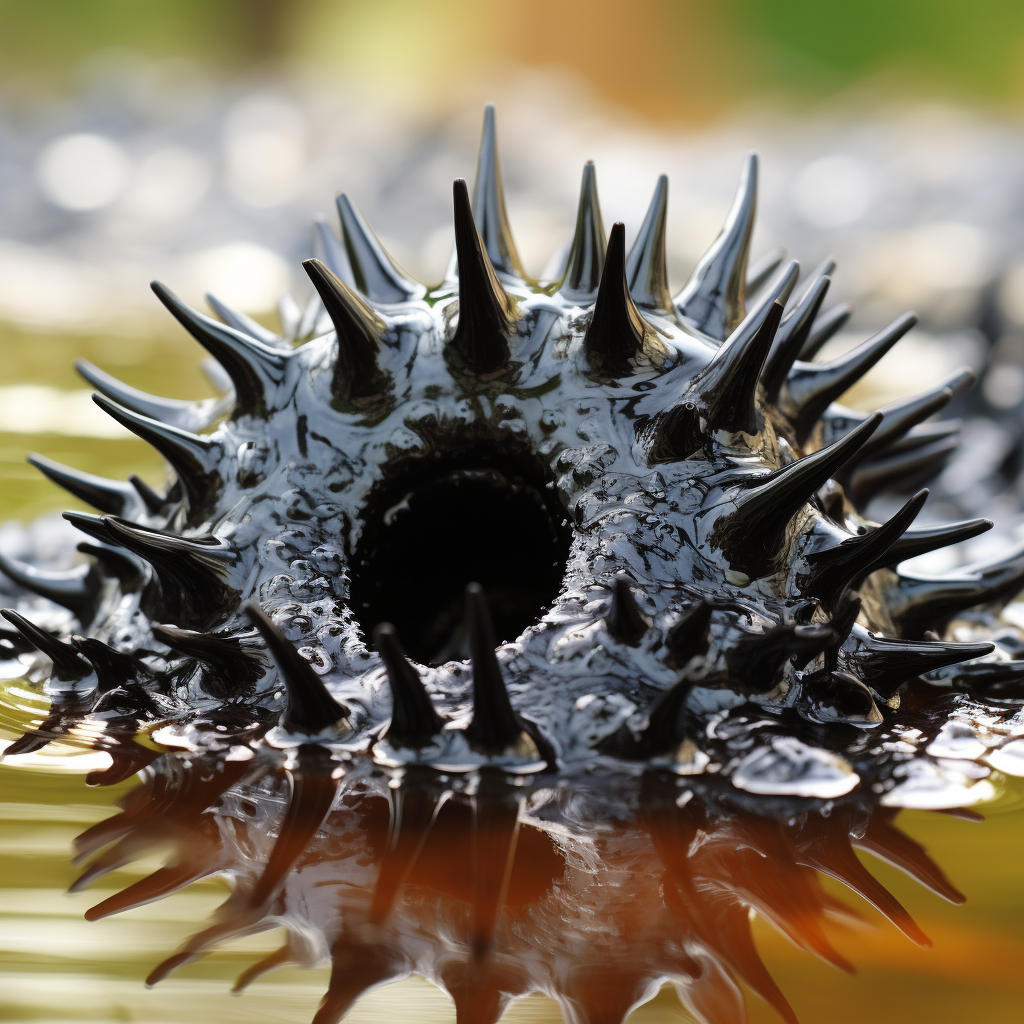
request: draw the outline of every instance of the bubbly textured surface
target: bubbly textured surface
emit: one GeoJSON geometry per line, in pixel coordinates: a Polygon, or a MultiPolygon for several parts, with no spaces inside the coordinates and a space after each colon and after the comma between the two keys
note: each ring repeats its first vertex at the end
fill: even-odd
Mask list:
{"type": "MultiPolygon", "coordinates": [[[[343,239],[319,225],[319,257],[304,264],[316,292],[305,310],[286,302],[281,337],[212,298],[218,321],[190,309],[160,284],[155,294],[223,368],[224,399],[196,404],[144,396],[88,364],[80,366],[106,412],[154,445],[174,470],[167,490],[98,479],[38,458],[39,469],[101,513],[66,515],[86,536],[84,561],[64,573],[0,561],[17,590],[46,598],[3,613],[14,628],[1,641],[52,697],[50,716],[5,751],[15,757],[88,722],[115,763],[96,781],[113,782],[154,761],[148,780],[176,793],[178,812],[219,833],[208,857],[186,851],[155,887],[159,893],[216,870],[254,876],[200,943],[268,921],[268,902],[310,889],[295,865],[326,819],[364,845],[347,799],[391,806],[391,846],[402,843],[400,802],[422,803],[413,862],[448,795],[470,809],[476,844],[491,834],[509,871],[521,820],[556,844],[558,864],[589,855],[600,912],[610,914],[615,843],[594,855],[588,834],[617,822],[672,866],[657,838],[663,820],[729,841],[734,813],[750,828],[794,832],[750,842],[781,865],[831,813],[842,852],[887,806],[956,807],[985,797],[989,770],[1019,764],[1024,667],[1020,635],[997,616],[1024,583],[1024,552],[941,579],[900,572],[901,561],[985,531],[987,519],[914,529],[928,492],[920,490],[884,525],[857,512],[886,487],[926,481],[953,451],[956,428],[930,419],[973,379],[966,370],[868,416],[836,403],[916,322],[910,314],[829,362],[813,358],[850,312],[823,308],[832,264],[800,281],[797,263],[746,265],[756,206],[757,158],[749,158],[724,229],[678,294],[670,295],[665,260],[666,179],[662,178],[631,250],[621,223],[604,232],[593,165],[584,169],[575,236],[545,281],[525,276],[505,216],[492,110],[488,111],[473,198],[462,180],[454,184],[455,250],[444,282],[430,289],[404,276],[344,195],[338,200],[343,239]],[[276,845],[261,858],[220,830],[222,817],[250,825],[276,801],[282,772],[290,795],[276,845]]],[[[444,926],[416,921],[441,947],[413,953],[413,930],[394,940],[381,979],[412,970],[444,977],[444,926]]],[[[508,871],[495,869],[468,933],[452,939],[479,960],[494,943],[508,871]]],[[[532,987],[572,997],[575,981],[546,976],[511,930],[498,943],[532,987]]],[[[620,1016],[672,970],[662,964],[624,985],[620,1016]]],[[[320,945],[296,959],[312,962],[337,945],[338,922],[317,922],[320,945]]],[[[557,899],[530,919],[541,932],[573,917],[557,899]]],[[[835,856],[805,857],[801,867],[839,870],[835,856]]],[[[576,907],[586,886],[578,876],[569,887],[576,907]]]]}

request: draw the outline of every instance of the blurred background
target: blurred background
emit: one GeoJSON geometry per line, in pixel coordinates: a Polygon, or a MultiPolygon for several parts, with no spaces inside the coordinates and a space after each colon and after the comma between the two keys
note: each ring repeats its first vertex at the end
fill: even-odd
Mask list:
{"type": "MultiPolygon", "coordinates": [[[[82,355],[134,386],[175,398],[210,395],[197,346],[170,321],[147,287],[157,277],[198,306],[207,290],[276,328],[279,295],[309,293],[298,262],[311,253],[310,222],[346,190],[400,263],[427,282],[441,279],[451,244],[451,180],[473,175],[483,105],[495,101],[512,226],[528,269],[536,275],[572,231],[581,164],[595,159],[605,223],[621,219],[635,234],[659,173],[670,174],[669,249],[673,288],[678,288],[721,225],[746,151],[764,158],[755,258],[782,244],[808,271],[830,254],[840,260],[829,301],[855,301],[857,312],[835,347],[859,341],[906,308],[917,308],[923,324],[884,359],[849,401],[871,409],[968,363],[983,375],[975,394],[962,404],[964,446],[945,469],[927,515],[940,520],[978,514],[996,518],[999,529],[937,559],[984,558],[1020,529],[1024,377],[1024,5],[1018,0],[524,0],[31,0],[0,0],[0,518],[0,547],[36,561],[69,542],[51,524],[70,500],[23,461],[30,449],[96,474],[162,478],[154,453],[98,412],[71,364],[82,355]]],[[[83,824],[105,815],[114,793],[90,793],[53,769],[87,770],[87,758],[66,750],[20,769],[0,769],[0,988],[0,1017],[10,1020],[198,1020],[302,1020],[312,1013],[324,979],[287,971],[240,1003],[224,995],[238,952],[219,953],[156,994],[141,988],[145,969],[221,897],[215,882],[100,926],[79,920],[92,896],[65,900],[68,841],[83,824]]],[[[926,953],[866,930],[844,947],[865,971],[851,980],[794,954],[765,928],[760,936],[766,958],[806,1022],[860,1020],[869,992],[876,1021],[1016,1021],[1020,1006],[1022,796],[1005,793],[984,833],[944,816],[913,812],[904,819],[968,893],[968,907],[952,908],[887,877],[938,944],[926,953]]],[[[423,983],[376,994],[352,1019],[450,1019],[450,1006],[423,983]]],[[[556,1020],[552,1006],[527,1000],[516,1020],[556,1020]]],[[[636,1021],[681,1020],[678,1009],[661,999],[636,1021]]]]}

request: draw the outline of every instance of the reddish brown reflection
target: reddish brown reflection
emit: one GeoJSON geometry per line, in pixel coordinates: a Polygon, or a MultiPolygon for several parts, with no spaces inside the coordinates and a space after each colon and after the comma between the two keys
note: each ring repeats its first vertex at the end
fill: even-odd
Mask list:
{"type": "Polygon", "coordinates": [[[765,804],[747,810],[710,791],[698,793],[673,775],[647,774],[627,796],[604,797],[599,782],[589,793],[517,784],[497,774],[447,778],[431,773],[348,775],[339,763],[302,748],[286,766],[214,755],[164,754],[144,771],[142,784],[122,800],[120,813],[84,832],[75,845],[78,861],[96,855],[75,887],[81,887],[161,844],[173,849],[166,866],[96,906],[86,915],[92,920],[168,895],[202,876],[225,871],[235,887],[208,925],[151,973],[151,984],[230,938],[284,925],[289,937],[284,947],[249,967],[235,983],[240,990],[278,965],[331,963],[331,979],[314,1024],[335,1024],[366,990],[413,972],[429,977],[452,994],[461,1024],[495,1022],[513,997],[539,990],[559,1000],[570,1024],[616,1024],[668,980],[696,1019],[712,1024],[744,1020],[741,981],[790,1022],[796,1017],[759,957],[751,933],[751,913],[758,913],[803,949],[846,971],[853,968],[832,946],[821,925],[827,917],[856,917],[823,889],[820,875],[828,874],[861,895],[916,943],[929,943],[907,912],[855,857],[858,847],[894,863],[950,901],[964,899],[919,845],[895,828],[892,810],[859,805],[765,804]]]}

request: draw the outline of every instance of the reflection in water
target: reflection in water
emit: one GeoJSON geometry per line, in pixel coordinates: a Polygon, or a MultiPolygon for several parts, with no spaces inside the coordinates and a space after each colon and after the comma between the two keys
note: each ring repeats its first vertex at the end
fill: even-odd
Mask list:
{"type": "MultiPolygon", "coordinates": [[[[95,905],[86,915],[91,921],[152,902],[218,871],[233,879],[233,890],[209,922],[149,974],[151,985],[225,941],[284,925],[286,944],[243,971],[235,986],[240,990],[276,966],[331,964],[330,983],[314,1024],[339,1021],[366,990],[414,972],[426,976],[453,996],[460,1024],[496,1021],[512,998],[537,990],[556,998],[570,1024],[616,1023],[670,980],[692,1015],[711,1024],[744,1020],[741,981],[791,1022],[796,1017],[758,955],[750,930],[753,910],[801,948],[848,972],[853,968],[831,945],[821,925],[827,918],[858,917],[821,887],[820,872],[831,876],[866,899],[918,945],[931,944],[898,901],[862,865],[853,851],[862,849],[895,864],[948,901],[964,899],[922,848],[892,824],[895,809],[807,800],[759,803],[755,813],[709,785],[663,773],[645,773],[628,792],[614,792],[599,776],[572,790],[517,784],[487,771],[471,777],[350,769],[311,747],[300,747],[278,767],[236,743],[228,755],[167,752],[153,760],[114,816],[91,826],[75,842],[75,861],[88,863],[74,890],[158,849],[170,851],[164,866],[95,905]]],[[[124,747],[108,780],[140,756],[124,747]]]]}

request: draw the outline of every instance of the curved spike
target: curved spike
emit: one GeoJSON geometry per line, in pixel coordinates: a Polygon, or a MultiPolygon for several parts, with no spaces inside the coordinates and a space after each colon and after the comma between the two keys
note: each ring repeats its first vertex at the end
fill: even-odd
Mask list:
{"type": "Polygon", "coordinates": [[[659,418],[649,455],[652,464],[688,458],[707,444],[707,431],[743,432],[754,436],[761,429],[762,421],[756,406],[758,379],[782,315],[782,304],[776,301],[766,308],[756,330],[748,330],[748,323],[755,314],[751,314],[719,349],[710,362],[685,392],[681,401],[659,418]],[[692,399],[694,389],[699,393],[700,405],[692,399]],[[706,431],[701,422],[701,414],[706,422],[706,431]]]}
{"type": "Polygon", "coordinates": [[[185,538],[175,534],[141,526],[116,517],[108,516],[103,519],[110,541],[133,552],[152,566],[160,583],[161,602],[150,611],[167,613],[183,625],[205,628],[234,609],[238,594],[229,582],[229,567],[237,561],[237,554],[231,546],[216,538],[185,538]]]}
{"type": "Polygon", "coordinates": [[[266,415],[274,394],[282,383],[291,353],[278,346],[267,345],[234,328],[220,323],[191,308],[161,283],[153,281],[151,287],[156,296],[178,321],[222,366],[232,381],[235,393],[235,415],[266,415]]]}
{"type": "Polygon", "coordinates": [[[981,518],[908,530],[892,546],[882,559],[876,561],[872,569],[895,565],[902,561],[939,549],[971,539],[991,529],[994,524],[992,520],[981,518]]]}
{"type": "Polygon", "coordinates": [[[917,322],[916,314],[907,313],[851,351],[824,364],[797,363],[788,374],[783,392],[783,409],[794,422],[798,442],[802,443],[830,403],[836,400],[880,360],[917,322]]]}
{"type": "Polygon", "coordinates": [[[872,633],[863,626],[856,624],[843,648],[844,660],[855,669],[858,676],[870,687],[886,699],[894,695],[904,682],[936,669],[986,656],[995,649],[992,643],[958,643],[902,640],[872,633]]]}
{"type": "Polygon", "coordinates": [[[315,735],[322,732],[343,730],[348,727],[348,709],[334,698],[306,659],[301,656],[258,604],[251,601],[242,606],[244,612],[263,637],[284,681],[287,692],[287,706],[281,721],[282,728],[288,731],[315,735]]]}
{"type": "Polygon", "coordinates": [[[295,962],[290,944],[286,942],[284,946],[266,955],[247,968],[238,976],[231,989],[231,994],[239,994],[243,992],[256,980],[263,975],[277,968],[295,962]]]}
{"type": "Polygon", "coordinates": [[[314,221],[313,246],[314,256],[326,265],[334,275],[346,284],[349,288],[357,289],[356,281],[345,249],[323,216],[317,216],[314,221]]]}
{"type": "Polygon", "coordinates": [[[458,326],[449,344],[473,373],[492,374],[505,365],[510,358],[509,339],[514,329],[516,304],[498,281],[473,220],[466,181],[457,179],[453,188],[454,202],[455,242],[459,265],[458,326]]]}
{"type": "Polygon", "coordinates": [[[189,657],[195,658],[221,670],[243,676],[247,679],[254,678],[259,669],[258,660],[244,647],[240,637],[182,629],[174,626],[150,622],[150,629],[154,637],[172,650],[189,657]]]}
{"type": "Polygon", "coordinates": [[[653,196],[641,227],[627,258],[625,268],[627,285],[632,299],[638,306],[657,311],[671,311],[673,307],[669,288],[666,251],[666,229],[668,186],[668,177],[663,174],[658,179],[653,196]]]}
{"type": "Polygon", "coordinates": [[[400,304],[422,296],[425,292],[423,286],[408,278],[387,253],[376,236],[344,193],[338,195],[336,202],[342,226],[344,242],[357,289],[373,303],[386,304],[400,304]]]}
{"type": "Polygon", "coordinates": [[[693,657],[706,652],[709,639],[708,632],[713,606],[706,600],[702,598],[685,610],[682,616],[666,633],[666,644],[677,666],[681,667],[693,657]]]}
{"type": "Polygon", "coordinates": [[[503,781],[493,778],[482,778],[477,792],[472,799],[473,823],[473,837],[471,860],[473,887],[470,928],[470,947],[473,960],[479,963],[492,949],[499,918],[505,904],[510,876],[519,834],[521,802],[503,781]]]}
{"type": "Polygon", "coordinates": [[[473,194],[472,212],[474,220],[482,241],[483,249],[496,272],[513,280],[524,278],[523,268],[514,242],[508,220],[497,148],[494,104],[487,104],[485,112],[473,194]]]}
{"type": "Polygon", "coordinates": [[[370,923],[380,925],[387,919],[402,886],[417,862],[444,799],[428,788],[411,785],[407,779],[403,785],[390,793],[391,807],[388,840],[381,861],[368,916],[370,923]]]}
{"type": "Polygon", "coordinates": [[[627,376],[632,370],[631,360],[642,352],[646,326],[628,291],[625,275],[625,236],[623,223],[615,223],[611,229],[600,284],[591,319],[583,341],[583,349],[592,370],[614,377],[627,376]]]}
{"type": "Polygon", "coordinates": [[[876,459],[854,469],[844,488],[855,506],[864,507],[877,494],[890,487],[909,487],[918,485],[938,473],[952,454],[959,446],[958,436],[947,437],[905,453],[892,454],[885,458],[876,459]]]}
{"type": "Polygon", "coordinates": [[[517,744],[524,731],[524,725],[512,708],[495,650],[496,645],[491,617],[483,588],[477,582],[467,585],[465,602],[466,628],[469,639],[473,680],[473,718],[466,731],[473,743],[484,751],[498,753],[517,744]]]}
{"type": "Polygon", "coordinates": [[[843,328],[852,315],[854,308],[850,303],[841,303],[831,308],[816,318],[798,357],[801,361],[811,361],[830,339],[843,328]]]}
{"type": "Polygon", "coordinates": [[[99,678],[101,691],[106,691],[122,685],[136,678],[137,673],[135,661],[130,655],[123,653],[93,637],[74,637],[71,642],[73,647],[92,664],[99,678]]]}
{"type": "Polygon", "coordinates": [[[731,674],[754,692],[768,692],[776,686],[787,662],[799,668],[834,644],[837,634],[831,625],[784,623],[759,633],[750,633],[738,641],[727,654],[727,662],[731,674]]]}
{"type": "Polygon", "coordinates": [[[678,314],[691,322],[704,333],[720,340],[730,335],[745,315],[745,285],[750,241],[756,214],[758,164],[756,155],[751,154],[746,161],[734,201],[721,232],[698,263],[689,280],[674,300],[678,314]]]}
{"type": "Polygon", "coordinates": [[[995,564],[962,570],[956,576],[940,577],[923,577],[905,573],[897,574],[897,584],[889,590],[891,617],[905,636],[917,636],[929,629],[939,629],[956,614],[979,604],[1005,604],[1024,588],[1024,546],[1019,546],[1013,554],[995,564]]]}
{"type": "Polygon", "coordinates": [[[101,395],[93,395],[93,402],[128,429],[154,447],[167,460],[177,473],[192,507],[201,506],[215,485],[220,484],[219,469],[221,447],[217,442],[165,424],[125,409],[101,395]]]}
{"type": "Polygon", "coordinates": [[[695,684],[693,680],[683,677],[660,697],[647,713],[647,724],[636,738],[635,755],[641,757],[658,757],[668,755],[680,746],[685,738],[685,720],[686,702],[695,684]]]}
{"type": "Polygon", "coordinates": [[[851,838],[852,844],[901,869],[917,881],[951,903],[961,905],[966,901],[966,897],[952,884],[939,867],[928,855],[924,848],[876,812],[869,816],[865,833],[861,838],[851,838]]]}
{"type": "Polygon", "coordinates": [[[331,951],[332,964],[329,985],[311,1024],[339,1024],[359,998],[370,990],[396,978],[408,971],[396,953],[386,946],[368,946],[358,945],[343,935],[335,944],[331,951]]]}
{"type": "Polygon", "coordinates": [[[373,311],[346,285],[319,260],[311,259],[302,264],[322,300],[336,332],[338,349],[332,384],[332,393],[345,402],[379,396],[386,389],[387,377],[380,369],[377,361],[386,327],[384,320],[373,311]]]}
{"type": "Polygon", "coordinates": [[[137,503],[137,496],[130,484],[96,476],[60,464],[35,453],[27,455],[27,461],[52,481],[76,497],[104,513],[120,514],[137,503]]]}
{"type": "Polygon", "coordinates": [[[605,261],[606,237],[598,199],[595,168],[591,160],[584,165],[575,230],[560,291],[561,295],[570,301],[582,305],[593,302],[597,294],[605,261]]]}
{"type": "Polygon", "coordinates": [[[752,296],[762,288],[771,278],[782,264],[786,257],[786,250],[780,247],[776,247],[757,260],[749,268],[745,283],[745,296],[752,296]]]}
{"type": "Polygon", "coordinates": [[[756,480],[734,499],[734,510],[721,516],[715,525],[709,540],[727,552],[735,567],[746,573],[767,572],[783,544],[784,535],[791,519],[808,500],[845,462],[854,457],[881,422],[881,414],[875,413],[853,430],[831,445],[756,480]]]}
{"type": "Polygon", "coordinates": [[[207,303],[217,316],[228,326],[270,347],[283,347],[287,344],[283,338],[245,314],[225,303],[210,293],[206,293],[205,298],[207,303]]]}
{"type": "Polygon", "coordinates": [[[820,275],[814,279],[799,301],[798,305],[782,323],[762,375],[762,383],[769,401],[775,400],[802,348],[811,329],[813,321],[828,290],[831,280],[827,275],[820,275]]]}
{"type": "Polygon", "coordinates": [[[749,435],[757,434],[762,426],[756,406],[756,394],[759,378],[779,327],[783,311],[782,303],[776,301],[767,310],[757,331],[751,334],[737,330],[717,351],[708,367],[702,372],[698,386],[705,405],[708,428],[734,433],[743,432],[749,435]]]}
{"type": "Polygon", "coordinates": [[[807,557],[813,573],[805,586],[805,592],[818,597],[829,607],[833,607],[847,587],[858,585],[880,561],[884,562],[893,546],[905,532],[923,508],[929,493],[926,488],[916,494],[886,523],[861,536],[854,536],[831,548],[811,553],[807,557]]]}
{"type": "Polygon", "coordinates": [[[634,646],[639,643],[649,627],[632,592],[630,579],[623,573],[614,578],[608,610],[605,616],[605,623],[608,633],[619,642],[634,646]]]}
{"type": "Polygon", "coordinates": [[[138,589],[143,577],[138,561],[131,555],[121,550],[101,544],[83,542],[76,545],[78,551],[97,560],[105,575],[115,578],[121,583],[123,590],[134,590],[138,589]]]}
{"type": "MultiPolygon", "coordinates": [[[[919,437],[918,433],[907,435],[913,428],[946,406],[955,397],[965,392],[975,380],[974,370],[964,367],[925,390],[907,398],[896,401],[879,409],[883,416],[883,423],[863,452],[861,461],[865,461],[874,455],[893,446],[904,435],[919,437]]],[[[937,434],[921,441],[922,445],[943,436],[956,432],[956,425],[951,423],[929,425],[939,429],[937,434]]]]}
{"type": "Polygon", "coordinates": [[[288,771],[290,794],[287,809],[278,830],[278,835],[264,868],[249,897],[250,907],[262,907],[276,892],[317,833],[330,811],[339,786],[339,780],[330,774],[300,769],[288,771]]]}
{"type": "Polygon", "coordinates": [[[100,587],[100,581],[93,566],[89,564],[80,564],[67,571],[42,570],[14,560],[0,554],[0,571],[19,586],[69,610],[83,623],[87,623],[92,617],[100,587]]]}
{"type": "MultiPolygon", "coordinates": [[[[170,497],[161,495],[136,474],[130,474],[128,478],[129,482],[149,512],[154,515],[161,513],[170,502],[170,497]]],[[[115,515],[124,513],[111,513],[115,515]]]]}
{"type": "Polygon", "coordinates": [[[374,645],[384,664],[392,698],[392,713],[390,722],[382,737],[395,746],[421,748],[435,739],[443,727],[444,721],[436,711],[417,671],[407,659],[397,638],[397,633],[392,623],[380,623],[373,631],[374,645]]]}
{"type": "Polygon", "coordinates": [[[2,609],[0,614],[19,630],[28,642],[50,659],[59,678],[76,681],[85,678],[93,672],[92,665],[75,651],[74,647],[60,640],[47,631],[37,626],[29,620],[12,609],[2,609]]]}
{"type": "Polygon", "coordinates": [[[94,388],[109,399],[125,408],[164,424],[191,431],[203,428],[210,418],[204,415],[200,404],[188,401],[168,399],[151,395],[124,384],[84,359],[75,359],[75,369],[94,388]]]}
{"type": "Polygon", "coordinates": [[[83,532],[88,536],[105,544],[117,544],[116,540],[108,528],[106,522],[106,517],[85,513],[66,511],[61,516],[72,525],[83,532]]]}

